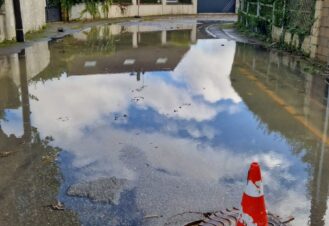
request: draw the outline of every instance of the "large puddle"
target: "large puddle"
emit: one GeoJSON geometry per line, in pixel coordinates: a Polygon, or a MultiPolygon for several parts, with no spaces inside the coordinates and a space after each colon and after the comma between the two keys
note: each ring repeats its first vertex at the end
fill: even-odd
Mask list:
{"type": "MultiPolygon", "coordinates": [[[[47,201],[42,201],[49,193],[49,186],[53,189],[53,198],[58,198],[73,215],[84,225],[180,225],[194,219],[193,212],[211,212],[239,205],[249,164],[256,159],[262,166],[268,210],[284,217],[292,216],[296,218],[292,225],[329,225],[329,213],[327,209],[329,182],[328,125],[327,84],[314,68],[298,58],[225,39],[201,39],[196,22],[178,24],[127,24],[95,27],[57,41],[37,43],[18,54],[0,57],[0,153],[11,152],[10,156],[0,157],[0,225],[39,225],[44,221],[53,225],[65,219],[55,211],[43,213],[47,201]],[[59,153],[56,162],[60,179],[48,160],[50,153],[59,153]]],[[[70,219],[66,219],[65,225],[74,224],[70,219]]]]}

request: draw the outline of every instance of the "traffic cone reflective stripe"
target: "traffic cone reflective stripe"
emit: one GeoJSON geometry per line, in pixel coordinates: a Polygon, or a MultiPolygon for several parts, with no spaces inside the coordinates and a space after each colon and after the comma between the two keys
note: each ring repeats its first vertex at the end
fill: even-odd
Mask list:
{"type": "Polygon", "coordinates": [[[251,197],[256,197],[254,198],[264,196],[263,187],[263,186],[261,181],[257,181],[256,183],[251,182],[253,181],[248,180],[247,185],[244,192],[245,194],[251,197]]]}
{"type": "Polygon", "coordinates": [[[266,211],[264,194],[260,167],[258,163],[255,162],[251,164],[248,174],[247,183],[242,199],[241,206],[241,212],[239,216],[237,226],[267,226],[268,224],[267,212],[266,211]]]}

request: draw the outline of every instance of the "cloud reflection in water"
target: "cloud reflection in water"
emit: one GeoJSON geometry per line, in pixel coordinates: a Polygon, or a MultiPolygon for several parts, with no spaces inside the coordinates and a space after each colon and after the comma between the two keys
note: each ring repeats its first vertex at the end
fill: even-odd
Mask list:
{"type": "MultiPolygon", "coordinates": [[[[38,97],[38,101],[32,100],[31,105],[33,125],[38,128],[42,135],[51,135],[55,140],[53,144],[60,147],[70,154],[70,171],[63,170],[65,183],[94,180],[98,178],[114,176],[130,180],[135,189],[137,208],[146,214],[161,214],[167,217],[187,210],[211,210],[238,205],[244,184],[246,171],[250,162],[258,159],[264,167],[264,180],[270,205],[269,209],[284,215],[291,214],[298,218],[297,223],[306,222],[309,206],[305,185],[307,176],[305,164],[297,156],[293,156],[289,146],[284,139],[276,139],[277,134],[266,134],[258,127],[258,123],[242,102],[239,96],[231,86],[230,74],[236,48],[235,43],[222,40],[200,40],[193,46],[173,72],[149,72],[144,74],[144,89],[140,91],[141,83],[127,73],[121,74],[99,74],[81,77],[76,76],[68,77],[64,74],[59,80],[50,80],[43,83],[39,82],[30,86],[30,93],[38,97]],[[249,119],[245,129],[250,132],[249,136],[254,137],[255,142],[239,144],[239,122],[234,118],[249,119]],[[237,137],[230,138],[237,144],[233,145],[221,137],[228,132],[236,133],[237,137]],[[137,97],[144,97],[139,102],[133,100],[137,97]],[[115,120],[116,115],[128,115],[115,120]],[[264,146],[268,147],[264,153],[264,146]]],[[[77,212],[82,211],[79,207],[73,207],[77,212]]]]}

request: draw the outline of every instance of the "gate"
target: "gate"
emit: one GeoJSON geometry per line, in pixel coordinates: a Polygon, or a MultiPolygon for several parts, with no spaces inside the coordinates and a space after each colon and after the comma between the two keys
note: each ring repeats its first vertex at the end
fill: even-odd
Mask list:
{"type": "Polygon", "coordinates": [[[198,0],[198,13],[234,13],[235,11],[235,6],[236,0],[198,0]]]}
{"type": "Polygon", "coordinates": [[[57,1],[52,0],[54,1],[47,0],[47,5],[45,11],[46,9],[46,18],[47,22],[52,22],[61,21],[61,9],[59,1],[57,2],[59,3],[53,3],[57,1]]]}

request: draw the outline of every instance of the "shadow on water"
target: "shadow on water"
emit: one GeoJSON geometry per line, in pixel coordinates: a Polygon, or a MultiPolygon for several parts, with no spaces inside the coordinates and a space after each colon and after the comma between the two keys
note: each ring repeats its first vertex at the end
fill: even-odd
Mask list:
{"type": "Polygon", "coordinates": [[[190,211],[216,211],[227,207],[238,206],[245,181],[246,168],[251,161],[258,160],[263,168],[265,188],[269,210],[283,216],[293,215],[296,219],[293,225],[324,225],[329,222],[327,208],[329,183],[327,162],[328,158],[328,86],[318,70],[299,58],[228,40],[198,39],[196,23],[161,23],[162,30],[150,21],[136,25],[127,24],[95,27],[51,43],[37,43],[20,53],[0,57],[0,165],[0,208],[5,210],[0,213],[0,225],[57,225],[59,221],[64,225],[75,225],[77,217],[82,225],[163,225],[167,223],[179,225],[196,219],[200,215],[184,214],[190,211]],[[64,203],[67,211],[54,211],[46,207],[58,199],[64,203]]]}

